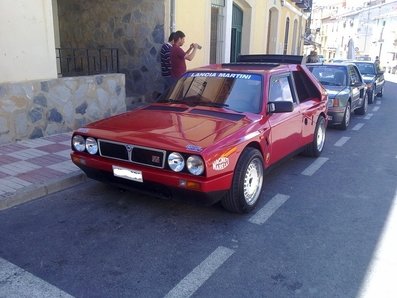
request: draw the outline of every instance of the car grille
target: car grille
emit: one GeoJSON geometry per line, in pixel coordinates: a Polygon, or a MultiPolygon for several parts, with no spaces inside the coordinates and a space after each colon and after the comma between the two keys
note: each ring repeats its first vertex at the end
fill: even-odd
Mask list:
{"type": "Polygon", "coordinates": [[[166,153],[166,151],[127,144],[102,140],[98,140],[99,150],[99,154],[104,157],[131,162],[158,168],[164,168],[164,164],[166,153]]]}

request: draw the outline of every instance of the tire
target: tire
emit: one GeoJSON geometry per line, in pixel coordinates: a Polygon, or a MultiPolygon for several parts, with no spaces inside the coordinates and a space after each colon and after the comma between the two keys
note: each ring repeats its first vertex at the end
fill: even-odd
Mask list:
{"type": "Polygon", "coordinates": [[[221,202],[223,207],[230,212],[239,213],[248,213],[254,209],[258,201],[262,191],[264,170],[264,166],[263,157],[258,149],[247,147],[242,153],[238,161],[235,169],[231,188],[221,202]]]}
{"type": "Polygon", "coordinates": [[[368,103],[371,104],[375,103],[376,99],[375,92],[375,90],[373,90],[369,92],[368,95],[368,103]]]}
{"type": "Polygon", "coordinates": [[[351,113],[351,109],[350,102],[348,102],[346,106],[346,107],[343,119],[341,125],[340,123],[340,127],[342,130],[346,130],[348,127],[350,123],[351,113]]]}
{"type": "Polygon", "coordinates": [[[319,157],[322,152],[324,147],[326,135],[326,130],[325,119],[323,116],[319,116],[318,120],[317,121],[314,133],[313,140],[310,144],[307,145],[304,151],[304,155],[312,157],[319,157]]]}
{"type": "Polygon", "coordinates": [[[383,97],[383,86],[380,91],[376,96],[379,97],[383,97]]]}
{"type": "Polygon", "coordinates": [[[368,99],[366,93],[364,96],[364,101],[362,107],[359,108],[355,110],[355,113],[359,115],[365,115],[367,113],[368,107],[368,99]]]}

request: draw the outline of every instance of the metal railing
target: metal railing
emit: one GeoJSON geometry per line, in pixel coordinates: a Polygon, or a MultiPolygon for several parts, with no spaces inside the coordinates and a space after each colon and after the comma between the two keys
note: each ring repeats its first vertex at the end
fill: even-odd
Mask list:
{"type": "Polygon", "coordinates": [[[117,48],[101,48],[97,49],[87,48],[56,48],[56,55],[58,71],[58,76],[66,77],[70,76],[91,75],[103,73],[115,73],[119,72],[119,53],[117,48]]]}

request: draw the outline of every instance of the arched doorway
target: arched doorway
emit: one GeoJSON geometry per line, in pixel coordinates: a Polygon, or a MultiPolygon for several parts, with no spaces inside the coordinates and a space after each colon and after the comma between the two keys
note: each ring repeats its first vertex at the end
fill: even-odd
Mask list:
{"type": "Polygon", "coordinates": [[[272,7],[269,11],[268,26],[268,36],[267,45],[266,49],[268,54],[273,54],[277,53],[277,26],[279,14],[277,9],[272,7]]]}
{"type": "Polygon", "coordinates": [[[297,53],[298,43],[298,24],[297,20],[294,20],[293,29],[293,35],[292,46],[292,50],[291,54],[295,54],[294,55],[299,54],[297,53]]]}
{"type": "Polygon", "coordinates": [[[283,50],[283,54],[286,55],[288,51],[288,47],[289,33],[289,29],[290,21],[289,17],[287,17],[286,22],[285,28],[284,43],[283,50]]]}
{"type": "Polygon", "coordinates": [[[234,62],[236,61],[238,56],[241,52],[242,31],[243,23],[243,11],[237,5],[233,4],[232,17],[231,43],[231,49],[230,62],[234,62]]]}

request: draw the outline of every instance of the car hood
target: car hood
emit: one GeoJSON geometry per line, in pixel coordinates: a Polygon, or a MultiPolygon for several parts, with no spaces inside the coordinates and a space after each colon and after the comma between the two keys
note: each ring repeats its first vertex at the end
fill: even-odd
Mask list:
{"type": "Polygon", "coordinates": [[[137,145],[159,148],[185,148],[188,146],[195,146],[202,149],[219,142],[253,121],[241,114],[215,111],[210,109],[190,108],[179,108],[174,110],[160,106],[147,106],[149,107],[139,109],[98,121],[88,125],[84,128],[77,130],[99,138],[137,145]]]}
{"type": "Polygon", "coordinates": [[[348,87],[344,86],[324,86],[328,94],[328,98],[331,99],[335,98],[338,95],[342,95],[349,94],[350,90],[348,87]]]}
{"type": "Polygon", "coordinates": [[[374,81],[375,77],[375,75],[371,75],[365,74],[367,75],[362,75],[362,77],[365,83],[370,83],[374,81]]]}

